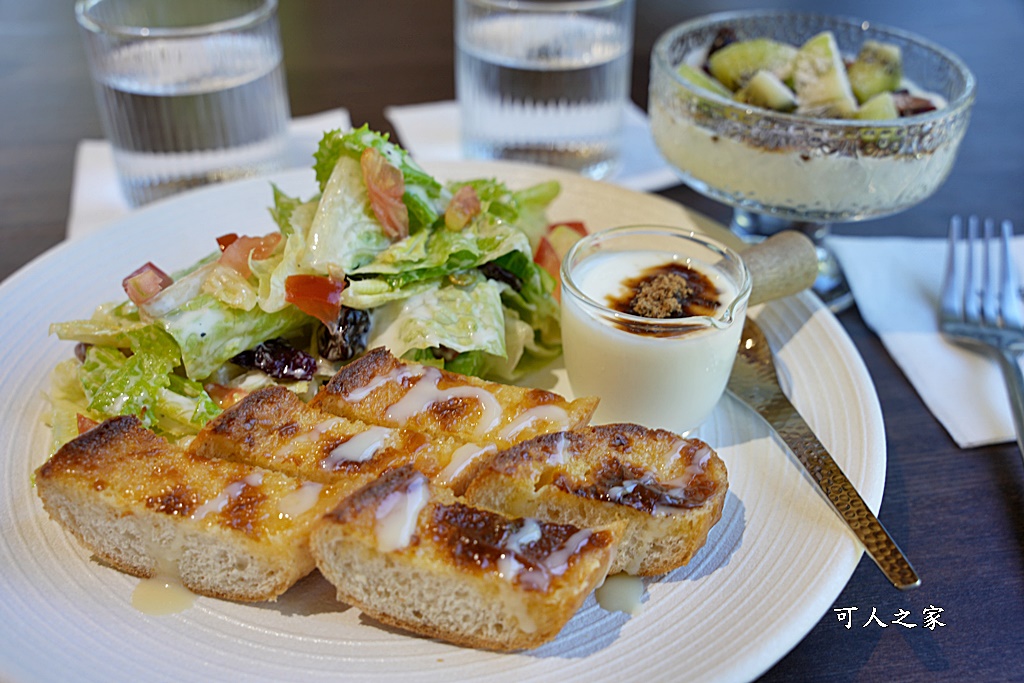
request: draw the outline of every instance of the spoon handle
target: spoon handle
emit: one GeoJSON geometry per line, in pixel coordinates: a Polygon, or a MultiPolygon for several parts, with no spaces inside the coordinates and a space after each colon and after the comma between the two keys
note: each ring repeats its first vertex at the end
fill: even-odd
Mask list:
{"type": "Polygon", "coordinates": [[[905,556],[869,508],[833,458],[786,396],[779,384],[772,351],[758,324],[748,317],[745,322],[741,344],[728,384],[728,390],[762,417],[786,444],[821,490],[830,504],[862,543],[869,555],[895,587],[903,590],[920,586],[920,579],[905,556]]]}
{"type": "Polygon", "coordinates": [[[820,488],[832,506],[863,544],[869,555],[894,586],[902,590],[914,588],[920,585],[919,577],[903,553],[864,501],[838,465],[795,408],[779,389],[766,401],[754,396],[752,401],[734,390],[737,396],[762,416],[788,446],[820,488]]]}

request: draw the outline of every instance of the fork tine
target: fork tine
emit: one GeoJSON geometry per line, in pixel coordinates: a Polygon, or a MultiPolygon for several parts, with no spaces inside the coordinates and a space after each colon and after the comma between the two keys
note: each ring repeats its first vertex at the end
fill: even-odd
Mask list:
{"type": "Polygon", "coordinates": [[[944,315],[960,319],[963,314],[963,303],[962,288],[959,274],[957,253],[963,229],[962,218],[958,215],[953,215],[950,220],[948,236],[947,260],[941,299],[941,309],[944,315]]]}
{"type": "Polygon", "coordinates": [[[998,278],[996,258],[993,254],[993,247],[995,243],[995,221],[987,217],[984,221],[983,234],[981,244],[981,302],[983,319],[989,324],[998,325],[1000,314],[1000,296],[1001,290],[998,278]]]}
{"type": "Polygon", "coordinates": [[[1000,228],[1000,264],[1001,276],[1000,299],[999,303],[1004,324],[1008,327],[1024,328],[1024,322],[1022,318],[1019,283],[1011,252],[1011,242],[1013,234],[1013,226],[1010,220],[1002,220],[1000,228]]]}
{"type": "Polygon", "coordinates": [[[981,317],[981,292],[983,283],[981,270],[976,263],[979,250],[976,245],[979,241],[980,223],[978,217],[973,215],[968,218],[967,233],[967,254],[963,285],[963,293],[964,299],[963,303],[964,319],[968,321],[979,321],[981,317]]]}

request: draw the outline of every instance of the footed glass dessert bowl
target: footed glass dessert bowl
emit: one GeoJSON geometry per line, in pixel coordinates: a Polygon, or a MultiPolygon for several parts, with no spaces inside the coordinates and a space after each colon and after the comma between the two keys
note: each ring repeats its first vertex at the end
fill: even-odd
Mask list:
{"type": "Polygon", "coordinates": [[[841,310],[853,301],[840,270],[824,243],[830,224],[876,218],[905,210],[932,195],[949,174],[967,126],[975,94],[975,78],[959,58],[943,48],[910,33],[849,18],[773,11],[745,11],[717,14],[686,22],[667,31],[657,40],[652,53],[649,112],[654,141],[665,158],[694,190],[734,208],[733,229],[750,239],[793,227],[806,231],[820,247],[819,277],[814,289],[833,310],[841,310]]]}

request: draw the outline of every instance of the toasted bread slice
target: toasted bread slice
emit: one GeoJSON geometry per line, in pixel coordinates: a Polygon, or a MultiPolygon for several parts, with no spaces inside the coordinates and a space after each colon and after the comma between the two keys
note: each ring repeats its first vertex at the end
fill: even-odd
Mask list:
{"type": "Polygon", "coordinates": [[[438,482],[461,493],[473,471],[473,462],[479,455],[496,451],[493,445],[466,444],[450,436],[428,435],[414,430],[379,426],[337,416],[308,405],[285,387],[266,387],[251,393],[206,425],[189,445],[189,452],[212,458],[225,458],[283,472],[296,477],[335,485],[350,491],[374,479],[384,470],[409,463],[438,482]]]}
{"type": "Polygon", "coordinates": [[[36,471],[36,488],[48,513],[102,560],[124,572],[141,577],[164,575],[198,594],[240,601],[273,600],[315,567],[308,542],[313,524],[342,497],[333,487],[242,464],[189,454],[144,428],[136,417],[126,416],[108,420],[66,444],[36,471]]]}
{"type": "Polygon", "coordinates": [[[338,599],[353,605],[379,621],[423,635],[443,639],[460,645],[497,650],[512,650],[535,647],[555,637],[595,587],[604,579],[613,555],[618,529],[606,528],[594,530],[527,519],[514,519],[459,503],[448,489],[430,484],[424,475],[407,466],[387,472],[377,481],[352,494],[324,518],[313,534],[312,547],[320,572],[337,587],[338,599]]]}
{"type": "Polygon", "coordinates": [[[528,516],[585,527],[596,527],[620,521],[626,526],[611,573],[622,571],[639,575],[660,575],[687,563],[706,541],[708,533],[721,516],[728,486],[726,466],[708,445],[696,439],[686,439],[667,431],[650,429],[631,424],[612,424],[541,436],[494,455],[487,463],[479,468],[464,497],[471,504],[517,516],[528,516]]]}
{"type": "Polygon", "coordinates": [[[464,442],[495,444],[500,449],[540,434],[576,428],[588,423],[597,405],[597,398],[585,398],[569,401],[552,392],[493,383],[398,359],[383,348],[377,348],[340,370],[313,400],[312,404],[330,413],[378,425],[408,428],[435,435],[452,436],[464,442]]]}

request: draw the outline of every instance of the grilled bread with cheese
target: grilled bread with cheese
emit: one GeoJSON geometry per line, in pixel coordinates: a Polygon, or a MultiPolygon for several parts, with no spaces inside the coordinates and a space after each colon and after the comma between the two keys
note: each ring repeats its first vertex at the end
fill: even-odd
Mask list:
{"type": "Polygon", "coordinates": [[[192,592],[213,597],[241,601],[273,600],[315,567],[308,542],[313,525],[342,498],[333,487],[238,463],[188,454],[143,427],[136,417],[127,416],[110,419],[66,444],[35,472],[36,489],[47,512],[99,558],[125,573],[145,578],[161,575],[178,580],[192,592]]]}
{"type": "Polygon", "coordinates": [[[464,495],[468,503],[514,516],[526,516],[583,527],[595,527],[620,522],[626,526],[610,573],[622,571],[639,575],[660,575],[687,563],[706,541],[710,529],[720,519],[728,487],[726,466],[712,449],[700,440],[683,438],[668,431],[650,429],[632,424],[611,424],[540,436],[494,455],[480,467],[464,495]]]}
{"type": "Polygon", "coordinates": [[[494,383],[399,359],[383,348],[376,348],[340,370],[312,401],[313,405],[333,414],[381,426],[402,427],[440,436],[450,436],[466,443],[492,444],[501,449],[540,434],[571,429],[587,424],[597,406],[597,398],[582,398],[571,402],[552,392],[494,383]]]}
{"type": "Polygon", "coordinates": [[[377,477],[383,470],[412,463],[418,470],[459,493],[464,489],[473,471],[474,458],[497,451],[493,445],[466,444],[450,436],[429,435],[409,429],[374,425],[333,415],[307,404],[286,388],[274,385],[253,392],[209,422],[189,445],[189,452],[212,458],[225,458],[283,472],[289,475],[353,490],[377,477]]]}
{"type": "Polygon", "coordinates": [[[496,650],[512,650],[535,647],[554,638],[595,587],[603,581],[611,562],[618,532],[616,528],[589,529],[526,518],[511,518],[461,503],[445,488],[431,484],[423,474],[408,466],[386,472],[381,478],[345,499],[313,531],[312,549],[321,573],[336,586],[338,598],[383,623],[461,645],[496,650]]]}

